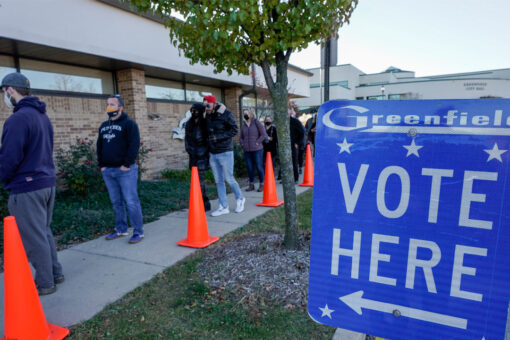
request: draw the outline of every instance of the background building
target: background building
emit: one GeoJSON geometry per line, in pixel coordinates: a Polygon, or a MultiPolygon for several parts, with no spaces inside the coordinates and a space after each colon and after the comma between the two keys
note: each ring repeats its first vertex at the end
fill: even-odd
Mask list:
{"type": "MultiPolygon", "coordinates": [[[[106,119],[106,99],[110,94],[119,93],[124,97],[128,115],[138,123],[143,143],[152,149],[146,164],[148,177],[156,177],[164,168],[183,168],[187,166],[187,157],[182,140],[173,138],[172,129],[177,127],[192,103],[201,100],[204,95],[213,94],[231,110],[238,119],[243,98],[255,97],[253,86],[262,87],[264,83],[261,70],[255,67],[251,76],[237,74],[229,75],[225,72],[215,74],[212,67],[199,64],[193,65],[170,43],[168,31],[157,16],[140,16],[132,12],[127,4],[114,0],[76,0],[26,1],[8,0],[2,2],[0,9],[0,77],[11,72],[20,71],[30,79],[34,94],[47,103],[47,110],[55,128],[55,148],[66,147],[78,138],[96,139],[99,124],[106,119]]],[[[311,73],[296,67],[289,67],[290,96],[296,98],[309,96],[311,73]]],[[[0,127],[11,112],[2,101],[0,105],[0,127]]]]}
{"type": "MultiPolygon", "coordinates": [[[[379,100],[384,99],[389,100],[416,99],[467,99],[490,98],[510,98],[510,69],[493,70],[422,77],[415,77],[414,71],[405,71],[391,66],[384,72],[372,74],[366,74],[351,64],[332,66],[330,70],[330,100],[379,100]]],[[[323,70],[317,68],[308,70],[313,73],[310,86],[310,97],[293,101],[303,110],[320,106],[324,88],[324,80],[323,70]]]]}

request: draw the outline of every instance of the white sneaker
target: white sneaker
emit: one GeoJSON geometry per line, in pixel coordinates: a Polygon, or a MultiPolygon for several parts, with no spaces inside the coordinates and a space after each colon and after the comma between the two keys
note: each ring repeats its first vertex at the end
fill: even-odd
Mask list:
{"type": "Polygon", "coordinates": [[[212,212],[211,215],[212,217],[216,217],[224,214],[228,214],[230,212],[228,207],[226,207],[226,208],[221,205],[219,205],[218,209],[212,212]]]}
{"type": "Polygon", "coordinates": [[[243,197],[242,199],[238,199],[237,201],[237,205],[235,211],[236,213],[240,213],[240,212],[244,211],[244,206],[246,199],[243,197]]]}

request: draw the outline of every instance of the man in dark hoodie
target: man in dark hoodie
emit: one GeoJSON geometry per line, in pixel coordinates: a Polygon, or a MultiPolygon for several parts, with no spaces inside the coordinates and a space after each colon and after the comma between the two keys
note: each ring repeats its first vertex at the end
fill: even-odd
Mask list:
{"type": "Polygon", "coordinates": [[[134,230],[129,242],[132,244],[140,242],[144,238],[142,210],[137,191],[138,169],[136,159],[140,145],[139,129],[136,123],[123,112],[124,104],[121,95],[115,95],[107,98],[107,112],[109,119],[100,125],[97,143],[97,154],[99,166],[111,200],[115,214],[115,231],[106,236],[106,240],[111,240],[128,235],[128,227],[125,208],[127,207],[130,222],[134,230]]]}
{"type": "Polygon", "coordinates": [[[206,95],[203,102],[205,108],[210,157],[210,164],[216,183],[219,200],[219,208],[210,215],[214,217],[230,213],[226,192],[225,181],[227,181],[229,185],[234,192],[236,199],[236,205],[235,212],[239,213],[244,210],[244,205],[246,200],[242,194],[239,186],[233,175],[234,162],[233,147],[233,138],[238,132],[237,124],[232,113],[226,109],[225,105],[216,102],[216,98],[212,95],[206,95]]]}
{"type": "Polygon", "coordinates": [[[51,222],[55,196],[56,179],[53,158],[53,127],[50,120],[46,114],[46,104],[35,97],[30,96],[30,87],[29,80],[23,75],[19,73],[12,73],[5,76],[2,81],[1,86],[4,93],[4,99],[6,106],[13,109],[13,114],[4,122],[0,152],[0,178],[4,187],[10,193],[8,203],[9,213],[15,217],[27,256],[35,269],[35,282],[40,295],[53,294],[56,290],[56,284],[63,282],[62,266],[58,261],[55,243],[50,226],[51,222]]]}
{"type": "Polygon", "coordinates": [[[186,123],[185,130],[185,148],[189,156],[189,169],[196,165],[198,172],[205,211],[211,210],[211,205],[207,195],[205,184],[205,173],[209,168],[209,156],[207,136],[207,128],[204,116],[205,107],[200,103],[194,103],[190,109],[192,116],[186,123]]]}

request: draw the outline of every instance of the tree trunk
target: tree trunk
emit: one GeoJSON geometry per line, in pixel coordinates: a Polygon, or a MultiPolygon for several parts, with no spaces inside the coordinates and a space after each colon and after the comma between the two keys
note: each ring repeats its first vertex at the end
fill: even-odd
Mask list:
{"type": "Polygon", "coordinates": [[[298,246],[298,220],[295,185],[292,161],[292,153],[290,137],[290,131],[288,111],[288,92],[287,87],[288,83],[287,72],[288,60],[282,55],[277,59],[276,72],[276,80],[274,83],[271,75],[269,66],[266,62],[261,65],[264,72],[265,79],[273,101],[275,114],[274,120],[277,131],[279,144],[278,151],[282,175],[282,180],[284,193],[285,209],[285,229],[284,246],[291,249],[296,249],[298,246]]]}

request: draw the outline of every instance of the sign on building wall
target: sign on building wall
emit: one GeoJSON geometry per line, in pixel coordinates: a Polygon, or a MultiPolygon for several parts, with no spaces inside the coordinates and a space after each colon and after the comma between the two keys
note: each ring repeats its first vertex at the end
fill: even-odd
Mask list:
{"type": "Polygon", "coordinates": [[[326,103],[319,109],[316,151],[308,311],[311,317],[320,323],[391,339],[500,339],[504,337],[510,290],[510,100],[432,100],[428,101],[334,101],[326,103]]]}

